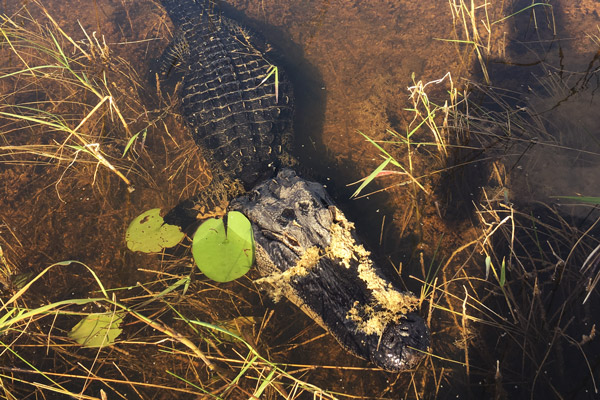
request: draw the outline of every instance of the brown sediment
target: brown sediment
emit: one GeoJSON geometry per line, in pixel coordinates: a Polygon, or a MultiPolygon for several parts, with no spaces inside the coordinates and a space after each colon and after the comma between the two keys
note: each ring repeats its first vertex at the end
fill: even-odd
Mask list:
{"type": "MultiPolygon", "coordinates": [[[[101,147],[132,182],[136,190],[129,195],[123,182],[90,159],[70,165],[71,160],[49,161],[39,154],[20,163],[18,157],[0,165],[0,243],[5,257],[1,264],[13,275],[39,271],[52,262],[75,258],[92,267],[107,287],[119,287],[157,277],[152,273],[137,271],[138,267],[173,276],[181,271],[163,270],[155,258],[129,254],[124,250],[123,233],[129,221],[143,210],[160,205],[165,209],[200,191],[212,178],[201,155],[176,114],[176,101],[171,103],[172,91],[163,87],[164,102],[157,106],[155,83],[142,91],[149,60],[159,55],[173,29],[163,11],[152,1],[136,1],[134,6],[127,1],[97,0],[91,6],[86,2],[44,2],[57,22],[78,43],[86,39],[77,21],[110,49],[109,58],[89,64],[90,77],[107,76],[114,97],[133,134],[148,126],[148,139],[138,158],[120,157],[128,138],[106,109],[85,125],[83,133],[108,142],[101,147]]],[[[403,132],[413,116],[401,111],[409,104],[406,87],[412,85],[411,74],[424,81],[442,77],[449,69],[456,78],[467,76],[472,64],[461,59],[461,48],[432,38],[454,38],[451,17],[445,3],[381,0],[370,2],[311,1],[282,4],[273,0],[251,2],[234,0],[228,2],[245,11],[249,17],[283,29],[302,50],[303,56],[321,72],[325,97],[322,132],[306,130],[297,134],[311,136],[330,158],[323,164],[339,166],[341,185],[367,175],[380,162],[378,154],[354,132],[359,129],[375,139],[386,138],[385,130],[390,127],[403,132]]],[[[388,375],[366,369],[363,364],[345,356],[329,337],[310,343],[318,334],[298,312],[293,318],[302,329],[286,332],[290,316],[275,314],[273,326],[262,332],[260,345],[268,349],[275,342],[278,360],[288,360],[289,336],[303,331],[295,340],[299,358],[314,364],[356,366],[356,370],[308,368],[298,374],[346,394],[394,398],[408,387],[421,397],[431,375],[408,376],[390,384],[388,375]],[[353,382],[354,388],[344,388],[345,382],[353,382]]],[[[425,268],[437,248],[459,249],[475,231],[469,221],[450,224],[440,216],[432,198],[426,198],[403,187],[391,189],[387,200],[359,210],[359,226],[380,226],[382,218],[376,210],[382,202],[387,206],[382,252],[397,252],[397,243],[410,234],[418,237],[413,260],[424,254],[422,280],[426,275],[425,268]],[[418,210],[411,204],[420,203],[418,210]]],[[[217,288],[195,281],[184,300],[188,310],[209,320],[230,319],[255,310],[246,296],[261,304],[249,281],[217,288]]],[[[121,346],[115,352],[146,380],[163,380],[164,365],[189,366],[191,379],[208,378],[197,363],[181,352],[167,357],[162,350],[148,351],[153,341],[166,343],[171,339],[140,328],[139,348],[121,346]],[[163,354],[162,364],[150,372],[158,354],[163,354]]],[[[67,116],[75,127],[96,103],[54,83],[36,86],[37,93],[22,92],[17,81],[0,81],[4,103],[43,100],[49,111],[67,116]],[[81,105],[76,108],[61,100],[77,98],[81,105]]],[[[54,300],[88,295],[95,287],[92,279],[73,268],[50,276],[34,297],[27,300],[31,306],[54,300]]],[[[598,8],[594,0],[563,4],[563,19],[576,34],[571,46],[588,52],[594,40],[598,8]]],[[[453,296],[467,299],[462,282],[469,282],[464,267],[465,258],[447,263],[439,280],[445,280],[452,315],[460,315],[460,305],[453,296]]],[[[415,300],[389,289],[364,262],[362,278],[392,310],[413,309],[415,300]]],[[[28,143],[52,144],[55,136],[42,137],[36,129],[10,127],[3,119],[2,140],[17,145],[28,143]]],[[[429,171],[440,166],[421,146],[413,159],[415,170],[429,171]]],[[[328,251],[347,265],[349,255],[342,229],[328,251]]],[[[378,333],[389,314],[373,314],[363,329],[378,333]]],[[[53,351],[57,342],[39,327],[38,350],[53,351]]],[[[456,341],[459,350],[476,342],[471,326],[456,341]]],[[[434,386],[462,382],[457,368],[449,380],[446,369],[434,386]]],[[[536,280],[532,308],[539,315],[543,310],[539,286],[536,280]]],[[[553,181],[535,180],[535,185],[569,181],[568,170],[562,170],[553,181]]],[[[296,273],[300,274],[316,260],[317,252],[304,257],[296,273]]],[[[58,352],[52,366],[60,366],[64,357],[78,360],[79,355],[58,352]]],[[[15,57],[4,57],[11,49],[2,46],[3,65],[18,65],[15,57]]],[[[445,315],[438,324],[452,332],[452,316],[445,315]]],[[[434,178],[422,183],[430,194],[439,182],[434,178]]],[[[23,2],[7,1],[9,10],[17,10],[23,2]]],[[[28,2],[32,15],[43,19],[41,12],[28,2]]],[[[207,351],[216,358],[223,355],[213,345],[207,351]]],[[[434,344],[436,354],[455,356],[434,344]]],[[[371,308],[356,310],[356,315],[373,313],[371,308]]],[[[553,153],[541,153],[545,166],[553,153]]],[[[111,354],[104,365],[120,361],[111,354]]],[[[499,364],[496,377],[509,369],[499,364]]],[[[367,255],[365,248],[353,248],[353,252],[367,255]]],[[[582,172],[596,183],[592,170],[582,172]]],[[[242,391],[233,393],[248,398],[253,394],[242,391]]],[[[478,301],[490,298],[484,291],[478,301]]],[[[563,332],[563,325],[556,325],[556,332],[563,332]]],[[[534,348],[546,355],[546,348],[534,348]]],[[[489,354],[489,365],[496,365],[489,354]]],[[[310,121],[311,113],[301,117],[310,121]]],[[[176,325],[188,334],[185,326],[176,325]]]]}

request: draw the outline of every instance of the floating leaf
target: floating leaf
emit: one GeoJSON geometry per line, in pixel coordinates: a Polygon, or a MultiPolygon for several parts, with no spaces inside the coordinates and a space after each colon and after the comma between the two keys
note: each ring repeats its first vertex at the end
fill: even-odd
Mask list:
{"type": "Polygon", "coordinates": [[[119,327],[124,317],[125,312],[108,312],[106,313],[93,313],[86,316],[74,326],[68,335],[73,340],[85,347],[90,347],[99,348],[111,345],[123,330],[119,327]]]}
{"type": "Polygon", "coordinates": [[[160,209],[156,208],[147,211],[134,219],[130,224],[126,232],[126,237],[127,247],[132,251],[139,251],[148,253],[159,252],[164,248],[172,247],[179,243],[183,238],[184,234],[178,226],[166,224],[160,214],[160,209]]]}
{"type": "Polygon", "coordinates": [[[254,245],[252,229],[250,222],[242,213],[235,211],[227,213],[227,227],[223,219],[209,219],[200,226],[193,237],[192,252],[194,260],[201,271],[209,278],[219,282],[226,282],[234,280],[246,274],[254,262],[254,245]]]}

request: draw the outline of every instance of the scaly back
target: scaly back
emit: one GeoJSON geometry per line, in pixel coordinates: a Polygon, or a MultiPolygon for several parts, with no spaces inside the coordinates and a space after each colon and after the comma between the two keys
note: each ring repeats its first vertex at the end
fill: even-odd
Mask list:
{"type": "Polygon", "coordinates": [[[179,31],[175,41],[182,55],[181,64],[183,79],[181,91],[182,113],[197,143],[206,149],[221,169],[233,179],[240,179],[248,189],[261,178],[270,176],[278,166],[282,152],[283,137],[291,135],[293,110],[291,86],[280,68],[276,68],[265,56],[269,49],[265,42],[255,34],[247,31],[236,22],[220,14],[215,8],[214,2],[209,0],[161,0],[179,31]],[[277,71],[278,85],[274,74],[267,78],[271,71],[277,71]]]}

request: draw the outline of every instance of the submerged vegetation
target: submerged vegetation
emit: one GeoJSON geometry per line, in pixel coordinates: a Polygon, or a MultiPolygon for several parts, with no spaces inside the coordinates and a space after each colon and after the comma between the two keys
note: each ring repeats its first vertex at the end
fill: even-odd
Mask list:
{"type": "MultiPolygon", "coordinates": [[[[564,115],[561,107],[572,97],[597,90],[597,63],[595,58],[582,73],[553,73],[548,63],[533,94],[491,86],[485,54],[489,46],[477,41],[476,29],[468,33],[468,22],[475,23],[474,8],[454,4],[455,16],[465,23],[465,32],[473,40],[455,41],[471,46],[479,62],[485,84],[466,80],[459,93],[450,76],[424,84],[420,82],[410,88],[413,107],[408,109],[414,116],[403,135],[388,129],[388,138],[378,140],[362,135],[380,151],[383,161],[362,183],[355,195],[368,188],[367,183],[378,179],[382,183],[367,195],[411,185],[413,214],[426,224],[427,207],[434,205],[439,218],[470,218],[475,229],[472,240],[452,251],[436,249],[423,285],[422,300],[430,304],[430,320],[441,322],[432,326],[440,341],[448,341],[447,334],[455,337],[455,345],[463,353],[440,348],[431,355],[434,370],[454,374],[463,369],[471,395],[499,398],[542,398],[595,397],[599,391],[598,373],[599,347],[596,336],[598,299],[594,292],[600,275],[598,198],[587,196],[561,196],[538,187],[544,171],[535,171],[530,163],[540,164],[540,157],[553,157],[549,162],[576,174],[581,168],[599,168],[600,153],[596,137],[586,137],[587,126],[572,120],[576,114],[564,115]],[[443,106],[430,102],[427,88],[445,83],[448,92],[443,106]],[[443,184],[455,186],[443,203],[427,189],[443,184]],[[434,163],[415,169],[413,159],[424,148],[434,163]],[[462,366],[453,372],[446,368],[449,362],[462,366]],[[570,201],[575,213],[560,203],[570,201]],[[530,174],[532,181],[527,188],[523,184],[530,174]],[[451,209],[463,204],[461,212],[451,209]],[[522,103],[525,96],[533,97],[522,103]]],[[[561,190],[555,174],[554,190],[561,190]]],[[[421,257],[422,270],[427,269],[421,257]]]]}
{"type": "MultiPolygon", "coordinates": [[[[597,60],[583,74],[561,75],[549,69],[526,103],[520,93],[450,76],[424,84],[415,76],[409,90],[406,129],[389,128],[384,138],[361,134],[383,157],[354,193],[358,197],[384,192],[407,198],[401,233],[441,220],[456,237],[442,232],[418,249],[411,260],[422,272],[410,276],[421,285],[420,307],[434,335],[432,351],[416,370],[391,375],[345,355],[333,339],[289,304],[273,304],[253,286],[256,273],[242,264],[233,282],[215,283],[198,273],[192,263],[196,239],[177,237],[171,240],[181,245],[170,254],[154,247],[155,255],[127,252],[124,231],[141,209],[172,206],[207,185],[211,173],[177,118],[173,88],[162,88],[156,80],[151,90],[130,61],[116,55],[103,37],[80,27],[81,40],[76,40],[35,0],[11,17],[1,16],[0,36],[0,169],[4,202],[0,214],[0,282],[3,286],[0,313],[0,399],[72,397],[82,399],[127,398],[362,398],[371,390],[367,381],[384,382],[372,398],[434,398],[449,393],[493,398],[542,397],[566,398],[598,393],[597,284],[600,279],[600,244],[596,193],[543,192],[544,197],[524,196],[523,176],[545,160],[555,163],[570,158],[564,169],[597,166],[600,158],[598,146],[556,129],[558,108],[535,99],[554,97],[557,106],[597,81],[597,60]],[[584,202],[573,213],[568,213],[563,203],[584,202]]],[[[519,15],[530,15],[537,30],[542,18],[554,30],[554,13],[547,3],[533,3],[519,9],[520,14],[492,17],[488,5],[451,1],[450,6],[457,38],[446,38],[467,67],[475,62],[484,82],[496,82],[489,60],[506,50],[507,42],[494,28],[519,15]]],[[[140,38],[166,36],[165,17],[140,38]]],[[[131,52],[146,52],[155,40],[140,39],[131,52]]],[[[217,220],[211,228],[224,235],[224,224],[217,220]]],[[[152,230],[163,240],[162,222],[152,230]]],[[[216,281],[228,281],[231,276],[216,276],[216,281]]]]}

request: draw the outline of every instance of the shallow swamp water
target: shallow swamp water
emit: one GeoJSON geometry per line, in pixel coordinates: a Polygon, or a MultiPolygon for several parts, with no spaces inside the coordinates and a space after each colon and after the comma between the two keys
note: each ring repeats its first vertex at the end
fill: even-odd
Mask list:
{"type": "Polygon", "coordinates": [[[157,0],[31,1],[0,1],[6,33],[1,43],[2,61],[0,135],[0,235],[3,299],[6,303],[27,281],[50,265],[70,259],[79,262],[52,267],[18,300],[20,309],[32,309],[60,301],[100,296],[97,283],[86,264],[115,298],[159,324],[128,316],[116,344],[101,350],[79,348],[66,335],[84,313],[102,309],[99,304],[59,308],[73,315],[48,312],[20,321],[3,334],[0,379],[4,398],[179,398],[596,398],[600,377],[600,347],[594,331],[600,312],[597,290],[582,304],[597,266],[580,270],[599,243],[597,222],[600,179],[600,120],[597,116],[600,81],[600,7],[596,1],[504,2],[470,9],[472,3],[389,0],[355,1],[230,0],[217,4],[224,12],[261,34],[277,48],[296,89],[295,154],[301,171],[325,184],[370,247],[374,257],[396,284],[421,296],[421,312],[432,330],[432,351],[414,371],[387,373],[344,352],[333,338],[290,303],[274,303],[252,283],[255,273],[229,284],[213,284],[196,272],[187,254],[140,255],[126,250],[124,232],[132,218],[151,207],[169,208],[201,190],[210,180],[210,172],[178,115],[175,88],[157,85],[148,71],[176,31],[157,0]],[[185,323],[186,319],[214,324],[237,333],[271,363],[256,362],[243,344],[185,323]],[[389,154],[401,167],[390,166],[355,199],[351,199],[360,179],[370,175],[389,154]],[[6,75],[35,65],[63,64],[67,58],[70,67],[27,74],[6,75]],[[193,346],[223,368],[217,373],[208,370],[193,346]],[[181,278],[190,276],[189,287],[171,289],[181,278]],[[426,122],[440,126],[442,146],[426,122]],[[373,139],[389,153],[385,156],[364,137],[373,139]],[[187,348],[181,337],[191,338],[194,345],[187,348]],[[49,52],[59,42],[63,52],[49,52]],[[62,130],[42,120],[69,127],[62,130]],[[422,118],[433,109],[436,116],[422,118]]]}

